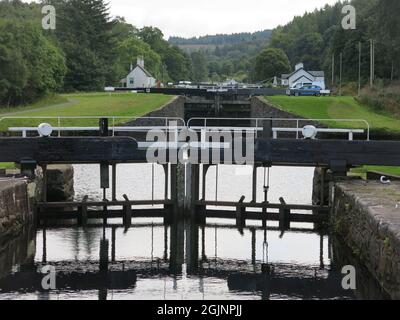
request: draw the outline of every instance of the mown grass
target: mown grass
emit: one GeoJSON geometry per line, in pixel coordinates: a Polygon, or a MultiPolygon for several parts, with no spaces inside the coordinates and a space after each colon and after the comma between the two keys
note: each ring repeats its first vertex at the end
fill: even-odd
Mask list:
{"type": "Polygon", "coordinates": [[[8,163],[0,163],[0,169],[14,169],[16,167],[14,163],[10,163],[6,162],[8,163]]]}
{"type": "Polygon", "coordinates": [[[361,176],[364,178],[365,178],[368,171],[382,172],[383,173],[390,175],[400,176],[400,167],[394,167],[374,166],[362,166],[364,167],[355,168],[350,171],[353,173],[361,176]]]}
{"type": "MultiPolygon", "coordinates": [[[[87,93],[69,94],[61,95],[58,99],[52,98],[46,102],[41,102],[31,106],[27,106],[14,109],[12,113],[7,110],[0,110],[0,130],[7,130],[8,127],[35,127],[44,121],[58,127],[58,121],[55,119],[46,119],[46,117],[110,117],[114,116],[119,117],[127,117],[119,122],[123,122],[130,118],[142,116],[159,108],[171,100],[170,96],[155,94],[136,94],[130,93],[87,93]],[[23,117],[26,119],[8,119],[3,117],[23,117]]],[[[60,125],[63,126],[93,126],[98,125],[98,119],[62,119],[60,125]]]]}
{"type": "MultiPolygon", "coordinates": [[[[372,130],[386,132],[400,133],[400,120],[389,115],[375,112],[370,108],[357,102],[353,97],[347,96],[338,97],[334,96],[328,97],[299,97],[277,96],[264,97],[268,101],[278,108],[302,117],[312,119],[359,119],[366,120],[370,125],[372,130]]],[[[342,121],[323,121],[321,122],[332,127],[349,128],[359,128],[361,123],[351,123],[342,121]]]]}
{"type": "MultiPolygon", "coordinates": [[[[390,133],[400,133],[400,120],[388,115],[375,112],[370,108],[357,102],[354,98],[349,96],[335,97],[299,97],[277,96],[265,97],[265,99],[280,109],[305,118],[314,119],[362,119],[367,121],[370,125],[372,130],[390,133]]],[[[368,171],[377,171],[388,174],[400,175],[400,167],[366,166],[352,169],[353,173],[365,177],[368,171]]],[[[336,121],[321,121],[331,127],[344,128],[351,128],[360,127],[360,123],[351,123],[336,121]]]]}
{"type": "Polygon", "coordinates": [[[68,103],[68,99],[66,96],[57,94],[51,94],[46,96],[38,101],[34,103],[23,105],[10,107],[0,106],[0,117],[9,114],[13,114],[17,112],[22,112],[34,109],[37,109],[45,107],[68,103]]]}

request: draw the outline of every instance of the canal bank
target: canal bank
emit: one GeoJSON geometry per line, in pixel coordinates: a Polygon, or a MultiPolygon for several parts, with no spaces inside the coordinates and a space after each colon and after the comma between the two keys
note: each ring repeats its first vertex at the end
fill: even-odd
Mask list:
{"type": "Polygon", "coordinates": [[[400,182],[394,182],[386,185],[376,181],[349,180],[336,183],[333,188],[331,218],[333,230],[349,247],[354,255],[360,260],[392,299],[400,299],[400,182]]]}
{"type": "Polygon", "coordinates": [[[31,182],[26,179],[21,179],[12,178],[8,179],[0,180],[0,239],[11,238],[18,235],[24,226],[33,222],[34,216],[34,200],[38,197],[40,186],[38,189],[38,182],[31,182]]]}
{"type": "MultiPolygon", "coordinates": [[[[36,210],[36,203],[44,198],[43,170],[39,167],[35,171],[35,176],[30,178],[21,175],[14,170],[7,171],[0,179],[0,242],[18,236],[24,228],[34,223],[36,210]]],[[[47,183],[46,186],[46,199],[49,201],[65,201],[72,200],[74,196],[74,173],[73,166],[69,165],[51,165],[46,168],[47,183]]]]}

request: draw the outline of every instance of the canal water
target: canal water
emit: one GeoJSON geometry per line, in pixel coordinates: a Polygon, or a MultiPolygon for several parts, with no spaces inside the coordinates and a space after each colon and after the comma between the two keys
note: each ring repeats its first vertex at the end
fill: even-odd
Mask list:
{"type": "MultiPolygon", "coordinates": [[[[207,226],[201,227],[182,222],[169,227],[163,225],[161,219],[136,219],[130,229],[122,228],[120,219],[110,220],[105,228],[100,221],[93,221],[93,225],[85,229],[72,225],[57,226],[26,230],[22,236],[0,249],[0,299],[216,299],[347,299],[362,298],[359,293],[342,289],[341,263],[334,258],[335,241],[325,232],[315,231],[312,224],[291,223],[292,230],[283,233],[277,229],[277,224],[270,222],[266,231],[259,222],[249,222],[244,230],[235,229],[235,221],[223,220],[207,220],[207,226]],[[41,272],[47,265],[55,268],[56,288],[50,292],[42,290],[41,283],[44,276],[41,272]],[[108,272],[99,272],[100,255],[108,257],[108,272]]],[[[268,201],[279,202],[279,197],[284,197],[287,203],[311,204],[313,168],[271,168],[270,175],[261,168],[258,173],[257,200],[264,201],[263,185],[270,181],[268,201]]],[[[164,199],[164,175],[162,167],[145,164],[135,165],[119,165],[117,169],[118,180],[117,195],[127,194],[130,199],[151,200],[164,199]]],[[[207,175],[206,200],[237,201],[243,195],[251,199],[251,167],[218,166],[210,168],[207,175]]],[[[79,165],[75,168],[75,190],[77,200],[87,195],[93,200],[102,198],[102,191],[99,187],[99,167],[90,165],[79,165]]]]}

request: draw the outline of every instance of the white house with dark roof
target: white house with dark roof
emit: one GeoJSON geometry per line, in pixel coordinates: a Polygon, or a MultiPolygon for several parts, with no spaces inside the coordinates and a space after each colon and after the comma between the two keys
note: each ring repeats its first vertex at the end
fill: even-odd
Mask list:
{"type": "Polygon", "coordinates": [[[290,74],[282,74],[281,78],[281,82],[282,86],[286,86],[290,88],[294,87],[298,84],[302,85],[311,84],[320,86],[324,90],[326,89],[325,84],[325,76],[324,71],[305,71],[303,63],[298,63],[295,67],[295,71],[290,74]]]}
{"type": "Polygon", "coordinates": [[[131,65],[130,72],[127,76],[127,77],[121,80],[121,83],[123,87],[128,88],[148,88],[155,87],[156,83],[156,79],[145,69],[144,64],[144,59],[142,58],[137,58],[137,64],[135,68],[131,65]]]}

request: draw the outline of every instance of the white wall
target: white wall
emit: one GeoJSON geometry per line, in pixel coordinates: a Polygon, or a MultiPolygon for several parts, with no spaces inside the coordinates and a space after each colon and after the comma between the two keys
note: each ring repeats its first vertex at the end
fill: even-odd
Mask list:
{"type": "Polygon", "coordinates": [[[156,83],[155,79],[146,75],[141,68],[137,67],[127,76],[127,87],[130,88],[147,88],[154,87],[156,83]]]}

